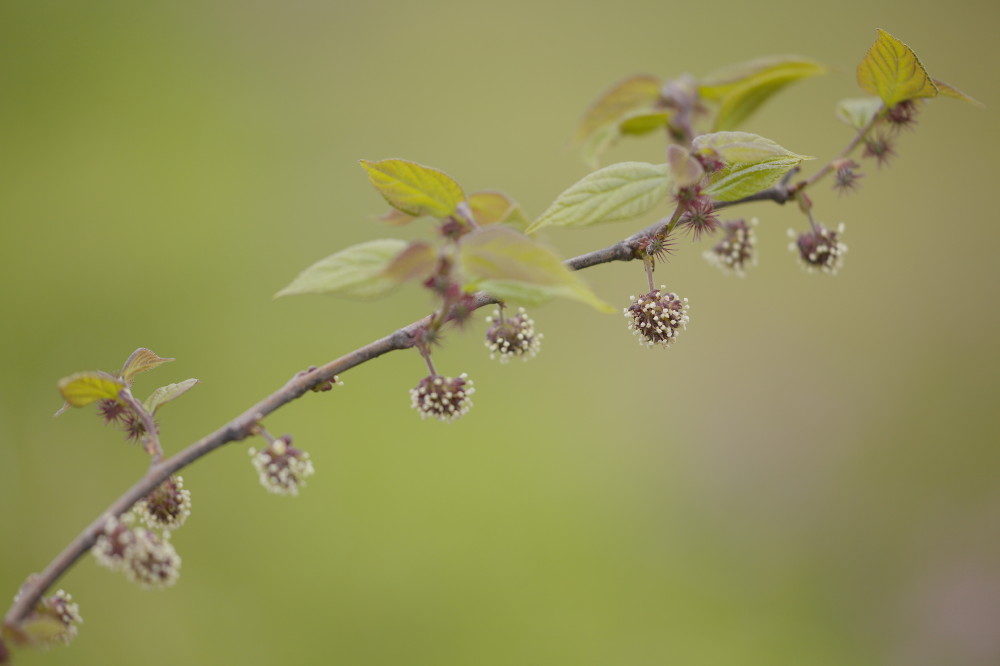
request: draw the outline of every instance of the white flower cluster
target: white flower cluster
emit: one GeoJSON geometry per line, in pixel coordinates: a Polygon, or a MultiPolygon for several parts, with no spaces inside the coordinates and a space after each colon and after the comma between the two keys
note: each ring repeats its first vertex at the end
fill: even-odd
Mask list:
{"type": "Polygon", "coordinates": [[[131,516],[128,516],[121,522],[111,516],[106,519],[104,528],[96,541],[92,551],[99,564],[115,571],[121,571],[129,580],[149,589],[170,587],[179,577],[181,560],[169,540],[169,532],[164,532],[162,538],[149,530],[141,527],[130,527],[131,516]]]}
{"type": "Polygon", "coordinates": [[[844,233],[845,225],[841,222],[835,231],[818,224],[815,230],[798,235],[790,228],[788,233],[793,242],[789,244],[789,250],[797,253],[804,269],[810,273],[818,271],[835,275],[842,266],[848,247],[839,238],[844,233]]]}
{"type": "Polygon", "coordinates": [[[285,439],[279,438],[262,451],[252,448],[249,451],[252,463],[258,473],[260,482],[270,493],[296,496],[300,487],[305,486],[305,478],[314,474],[314,469],[308,453],[291,446],[285,439]]]}
{"type": "Polygon", "coordinates": [[[473,404],[470,397],[475,391],[472,381],[465,372],[455,378],[434,375],[426,377],[414,388],[410,390],[411,400],[411,406],[419,412],[422,418],[432,417],[445,422],[450,422],[466,414],[473,404]]]}
{"type": "Polygon", "coordinates": [[[703,257],[710,263],[718,267],[725,273],[731,273],[744,278],[746,267],[757,265],[757,260],[755,247],[756,239],[753,228],[758,224],[758,218],[751,218],[749,225],[743,220],[728,221],[723,224],[724,238],[710,250],[704,252],[703,257]]]}
{"type": "Polygon", "coordinates": [[[183,487],[183,476],[171,476],[144,498],[139,500],[133,507],[132,511],[142,523],[153,529],[174,530],[182,526],[191,512],[191,493],[183,487]]]}
{"type": "Polygon", "coordinates": [[[498,357],[501,363],[507,363],[511,358],[519,356],[525,361],[535,356],[540,351],[542,335],[535,332],[533,321],[523,307],[518,309],[517,314],[511,317],[502,318],[500,310],[495,310],[492,316],[487,316],[486,321],[489,325],[486,336],[485,345],[490,351],[491,360],[498,357]]]}
{"type": "Polygon", "coordinates": [[[685,329],[689,321],[688,311],[689,307],[687,298],[681,299],[674,293],[665,291],[666,287],[661,285],[660,290],[654,290],[637,298],[630,295],[631,305],[624,309],[624,316],[629,320],[628,329],[638,337],[641,345],[651,347],[658,344],[667,347],[675,341],[681,329],[685,329]]]}

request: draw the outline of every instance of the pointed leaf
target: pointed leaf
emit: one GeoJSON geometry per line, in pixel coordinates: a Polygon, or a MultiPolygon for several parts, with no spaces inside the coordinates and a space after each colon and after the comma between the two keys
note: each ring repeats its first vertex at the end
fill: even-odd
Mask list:
{"type": "Polygon", "coordinates": [[[484,290],[497,298],[533,304],[555,297],[566,297],[586,303],[600,310],[610,312],[611,308],[592,292],[576,273],[565,266],[556,254],[523,234],[506,227],[493,226],[479,229],[462,239],[460,257],[462,268],[469,280],[467,287],[484,290]]]}
{"type": "Polygon", "coordinates": [[[981,108],[985,108],[985,104],[945,82],[936,79],[932,79],[938,90],[941,95],[965,101],[981,108]]]}
{"type": "Polygon", "coordinates": [[[621,135],[643,135],[654,131],[661,130],[665,127],[670,117],[670,113],[663,111],[641,110],[625,115],[618,124],[618,130],[621,135]]]}
{"type": "Polygon", "coordinates": [[[717,201],[734,201],[757,193],[779,182],[782,176],[800,163],[801,159],[782,158],[753,164],[736,164],[712,175],[713,184],[703,191],[717,201]]]}
{"type": "Polygon", "coordinates": [[[704,191],[718,201],[732,201],[749,196],[769,187],[779,181],[784,174],[804,160],[813,158],[793,153],[775,142],[755,134],[740,132],[721,132],[695,137],[691,150],[713,154],[721,158],[727,165],[724,169],[711,174],[712,185],[704,191]]]}
{"type": "Polygon", "coordinates": [[[655,77],[647,75],[635,75],[618,82],[598,98],[586,112],[577,129],[575,140],[579,144],[606,125],[614,125],[629,112],[641,107],[650,107],[659,99],[661,82],[655,77]]]}
{"type": "Polygon", "coordinates": [[[528,222],[518,204],[503,192],[495,191],[483,191],[472,194],[469,198],[468,202],[476,222],[481,226],[486,226],[496,224],[507,224],[522,229],[528,226],[528,222]]]}
{"type": "Polygon", "coordinates": [[[190,378],[181,382],[169,384],[155,389],[152,394],[148,397],[144,403],[146,411],[154,415],[158,407],[179,397],[199,383],[198,379],[190,378]]]}
{"type": "Polygon", "coordinates": [[[546,226],[559,226],[578,227],[627,220],[638,216],[650,210],[664,199],[670,192],[669,167],[665,164],[656,165],[640,162],[626,162],[611,165],[590,174],[565,190],[535,222],[528,230],[529,233],[546,226]]]}
{"type": "Polygon", "coordinates": [[[877,39],[857,68],[857,80],[862,89],[871,94],[879,96],[887,108],[905,100],[938,96],[938,90],[916,55],[908,46],[883,30],[877,29],[877,39]]]}
{"type": "Polygon", "coordinates": [[[600,165],[599,159],[601,155],[617,141],[620,137],[618,128],[616,124],[612,123],[599,128],[582,141],[579,149],[581,158],[587,168],[593,171],[598,169],[600,165]]]}
{"type": "Polygon", "coordinates": [[[394,258],[408,246],[407,241],[392,239],[381,239],[367,242],[352,246],[319,261],[306,269],[289,285],[277,293],[275,297],[308,293],[328,293],[357,298],[372,298],[385,295],[397,286],[396,282],[383,273],[394,258]]]}
{"type": "Polygon", "coordinates": [[[753,133],[730,131],[700,135],[692,141],[692,152],[704,152],[716,155],[728,163],[756,163],[772,159],[787,158],[796,158],[800,160],[814,159],[813,157],[798,155],[788,150],[771,140],[753,133]]]}
{"type": "Polygon", "coordinates": [[[740,124],[768,99],[791,83],[806,78],[826,73],[828,69],[817,62],[793,55],[767,57],[729,67],[709,75],[700,83],[699,92],[702,97],[718,102],[719,108],[715,120],[715,130],[732,129],[740,124]]]}
{"type": "Polygon", "coordinates": [[[146,348],[137,348],[130,356],[123,365],[120,375],[130,387],[133,382],[135,375],[155,368],[165,363],[177,360],[174,358],[163,358],[146,348]]]}
{"type": "Polygon", "coordinates": [[[97,371],[93,372],[79,372],[58,381],[58,389],[66,402],[73,407],[81,407],[99,400],[110,399],[118,399],[120,391],[126,387],[125,381],[104,372],[97,371]]]}
{"type": "Polygon", "coordinates": [[[383,196],[389,204],[407,214],[417,217],[424,215],[442,218],[452,215],[457,207],[465,198],[460,186],[446,174],[436,169],[401,159],[388,159],[375,162],[361,159],[361,164],[368,174],[370,181],[383,196]]]}
{"type": "Polygon", "coordinates": [[[436,250],[428,243],[421,241],[415,241],[408,246],[391,261],[385,270],[384,274],[393,280],[400,283],[411,280],[426,278],[436,267],[438,258],[436,250]]]}
{"type": "Polygon", "coordinates": [[[837,119],[849,125],[857,130],[862,130],[883,107],[882,99],[875,97],[866,97],[864,98],[854,98],[841,100],[836,107],[835,112],[837,119]]]}

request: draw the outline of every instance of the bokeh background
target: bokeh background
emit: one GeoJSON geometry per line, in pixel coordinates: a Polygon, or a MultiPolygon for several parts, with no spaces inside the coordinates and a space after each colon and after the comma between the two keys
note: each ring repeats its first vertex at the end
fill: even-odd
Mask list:
{"type": "MultiPolygon", "coordinates": [[[[346,386],[290,404],[265,422],[310,452],[318,472],[298,499],[270,496],[258,484],[243,443],[228,445],[184,471],[195,513],[173,539],[185,562],[178,586],[146,593],[84,558],[60,583],[79,600],[86,623],[73,647],[17,655],[20,664],[324,663],[374,665],[984,665],[1000,663],[1000,453],[998,449],[997,162],[996,4],[991,2],[677,3],[315,1],[84,2],[11,0],[0,4],[0,322],[0,594],[9,596],[145,470],[145,457],[83,409],[54,420],[57,378],[81,369],[115,369],[139,345],[179,360],[139,379],[138,391],[196,376],[202,385],[160,413],[164,446],[172,452],[213,430],[306,366],[327,361],[424,314],[430,301],[415,288],[376,303],[271,296],[308,264],[349,244],[386,236],[418,237],[429,228],[383,229],[370,217],[386,210],[356,161],[397,156],[444,168],[469,190],[503,188],[534,215],[585,171],[568,145],[576,120],[594,97],[627,73],[698,74],[760,55],[798,52],[838,67],[831,75],[787,89],[745,126],[798,152],[829,159],[850,137],[831,112],[838,99],[859,95],[852,72],[880,26],[912,45],[932,73],[986,102],[986,111],[951,100],[932,101],[890,169],[868,168],[860,193],[843,198],[821,187],[813,194],[821,221],[848,224],[846,268],[836,277],[803,274],[786,248],[786,228],[804,224],[796,210],[757,203],[741,213],[758,216],[761,265],[744,280],[720,275],[692,244],[683,246],[660,277],[692,302],[691,326],[671,351],[640,349],[621,318],[555,302],[532,311],[546,342],[537,360],[503,366],[487,360],[480,323],[436,354],[440,371],[471,373],[478,389],[474,411],[453,425],[419,421],[406,394],[425,372],[417,353],[396,353],[344,375],[346,386]]],[[[640,266],[619,264],[588,270],[585,277],[606,300],[621,305],[645,283],[640,266]]],[[[566,257],[607,245],[640,226],[627,224],[546,236],[566,257]]],[[[609,159],[662,160],[658,139],[623,142],[609,159]]]]}

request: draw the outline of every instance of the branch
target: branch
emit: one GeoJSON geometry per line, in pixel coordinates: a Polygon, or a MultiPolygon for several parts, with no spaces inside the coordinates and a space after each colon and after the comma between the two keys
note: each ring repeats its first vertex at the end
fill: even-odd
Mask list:
{"type": "MultiPolygon", "coordinates": [[[[115,501],[68,545],[42,572],[27,583],[4,617],[4,625],[16,626],[27,616],[47,589],[93,546],[104,527],[108,515],[117,518],[175,473],[205,455],[227,443],[242,440],[252,435],[262,419],[286,404],[302,396],[312,388],[330,381],[337,375],[392,351],[411,348],[414,344],[414,333],[429,323],[434,315],[429,315],[322,366],[295,376],[283,386],[216,431],[193,443],[175,455],[161,462],[156,458],[145,475],[115,501]]],[[[615,261],[629,261],[639,258],[637,252],[639,240],[665,226],[662,221],[610,246],[569,259],[564,262],[570,269],[579,270],[615,261]]],[[[787,183],[798,169],[789,172],[781,183],[749,197],[735,201],[716,203],[718,209],[752,201],[768,200],[783,204],[794,194],[796,188],[788,188],[787,183]]],[[[496,303],[497,299],[483,292],[475,294],[473,310],[496,303]]],[[[155,436],[155,427],[147,423],[147,434],[155,436]]]]}

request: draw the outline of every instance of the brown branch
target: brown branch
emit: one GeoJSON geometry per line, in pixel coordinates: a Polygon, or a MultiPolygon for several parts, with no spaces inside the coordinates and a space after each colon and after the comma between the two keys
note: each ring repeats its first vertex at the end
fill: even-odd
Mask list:
{"type": "MultiPolygon", "coordinates": [[[[117,517],[129,510],[135,502],[147,495],[170,476],[203,456],[229,442],[242,440],[253,434],[258,424],[263,418],[317,386],[322,385],[348,370],[392,351],[410,348],[414,345],[414,333],[431,322],[433,315],[429,315],[380,339],[363,346],[323,366],[295,376],[282,387],[256,404],[222,427],[162,462],[155,460],[145,475],[115,501],[68,545],[40,574],[27,583],[4,617],[4,625],[15,626],[23,620],[48,588],[92,547],[103,528],[108,516],[117,517]]],[[[610,246],[569,259],[564,262],[570,269],[579,270],[614,261],[630,261],[637,258],[638,243],[643,238],[662,229],[667,222],[662,221],[610,246]]],[[[791,170],[778,185],[738,201],[716,203],[718,209],[752,201],[768,200],[784,204],[794,193],[797,188],[788,188],[787,183],[797,170],[791,170]]],[[[475,297],[473,310],[498,302],[491,295],[479,291],[475,297]]],[[[155,429],[147,425],[147,433],[154,433],[155,429]]]]}

